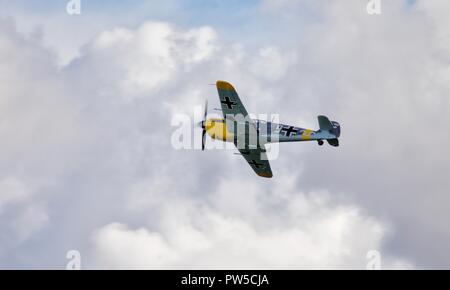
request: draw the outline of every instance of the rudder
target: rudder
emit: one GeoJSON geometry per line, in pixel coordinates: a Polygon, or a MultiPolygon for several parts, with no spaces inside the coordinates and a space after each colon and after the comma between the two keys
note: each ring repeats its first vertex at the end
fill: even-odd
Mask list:
{"type": "Polygon", "coordinates": [[[319,127],[321,131],[331,131],[333,128],[333,126],[330,120],[325,116],[321,115],[319,116],[318,117],[319,127]]]}

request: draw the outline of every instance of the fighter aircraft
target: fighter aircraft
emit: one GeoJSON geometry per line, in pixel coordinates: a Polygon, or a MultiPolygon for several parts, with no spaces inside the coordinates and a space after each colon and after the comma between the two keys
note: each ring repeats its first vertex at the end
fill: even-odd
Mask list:
{"type": "Polygon", "coordinates": [[[318,116],[319,130],[311,130],[289,125],[279,124],[256,119],[251,119],[233,86],[229,83],[225,81],[217,81],[216,84],[221,105],[221,110],[223,114],[223,118],[211,118],[207,119],[208,111],[208,106],[206,101],[205,105],[204,118],[199,124],[202,129],[202,150],[205,150],[206,132],[211,138],[226,142],[233,142],[239,151],[258,176],[269,178],[273,177],[272,171],[267,157],[265,145],[270,143],[281,142],[316,141],[322,147],[325,139],[331,146],[338,147],[341,130],[339,122],[331,121],[325,116],[318,116]]]}

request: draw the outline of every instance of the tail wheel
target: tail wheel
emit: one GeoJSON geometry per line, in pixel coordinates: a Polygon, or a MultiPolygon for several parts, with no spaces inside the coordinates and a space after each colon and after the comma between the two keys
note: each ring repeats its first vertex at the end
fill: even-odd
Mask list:
{"type": "Polygon", "coordinates": [[[325,143],[324,142],[323,140],[318,140],[318,145],[321,146],[325,143]]]}

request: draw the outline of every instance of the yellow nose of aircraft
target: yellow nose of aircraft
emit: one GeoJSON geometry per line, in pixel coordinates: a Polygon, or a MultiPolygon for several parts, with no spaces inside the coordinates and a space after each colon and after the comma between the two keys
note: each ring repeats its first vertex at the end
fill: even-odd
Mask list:
{"type": "Polygon", "coordinates": [[[206,119],[204,126],[206,131],[211,138],[218,140],[229,142],[233,142],[233,134],[227,131],[227,127],[223,119],[208,119],[207,121],[206,119]]]}

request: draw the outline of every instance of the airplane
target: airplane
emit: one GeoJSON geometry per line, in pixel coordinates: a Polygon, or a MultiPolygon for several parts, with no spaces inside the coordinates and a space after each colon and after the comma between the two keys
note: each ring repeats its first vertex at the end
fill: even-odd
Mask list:
{"type": "Polygon", "coordinates": [[[339,139],[341,132],[340,124],[335,121],[330,121],[327,117],[322,115],[318,116],[319,130],[306,129],[294,126],[275,123],[257,119],[251,119],[240,99],[234,87],[228,82],[218,80],[215,85],[217,89],[221,105],[221,110],[223,114],[224,118],[211,118],[207,119],[208,111],[208,104],[206,100],[203,120],[198,124],[202,129],[202,151],[205,151],[206,133],[213,139],[228,142],[233,142],[239,151],[257,175],[267,178],[272,178],[273,174],[267,157],[265,145],[270,143],[281,142],[317,141],[321,147],[326,139],[330,146],[339,147],[339,139]]]}

